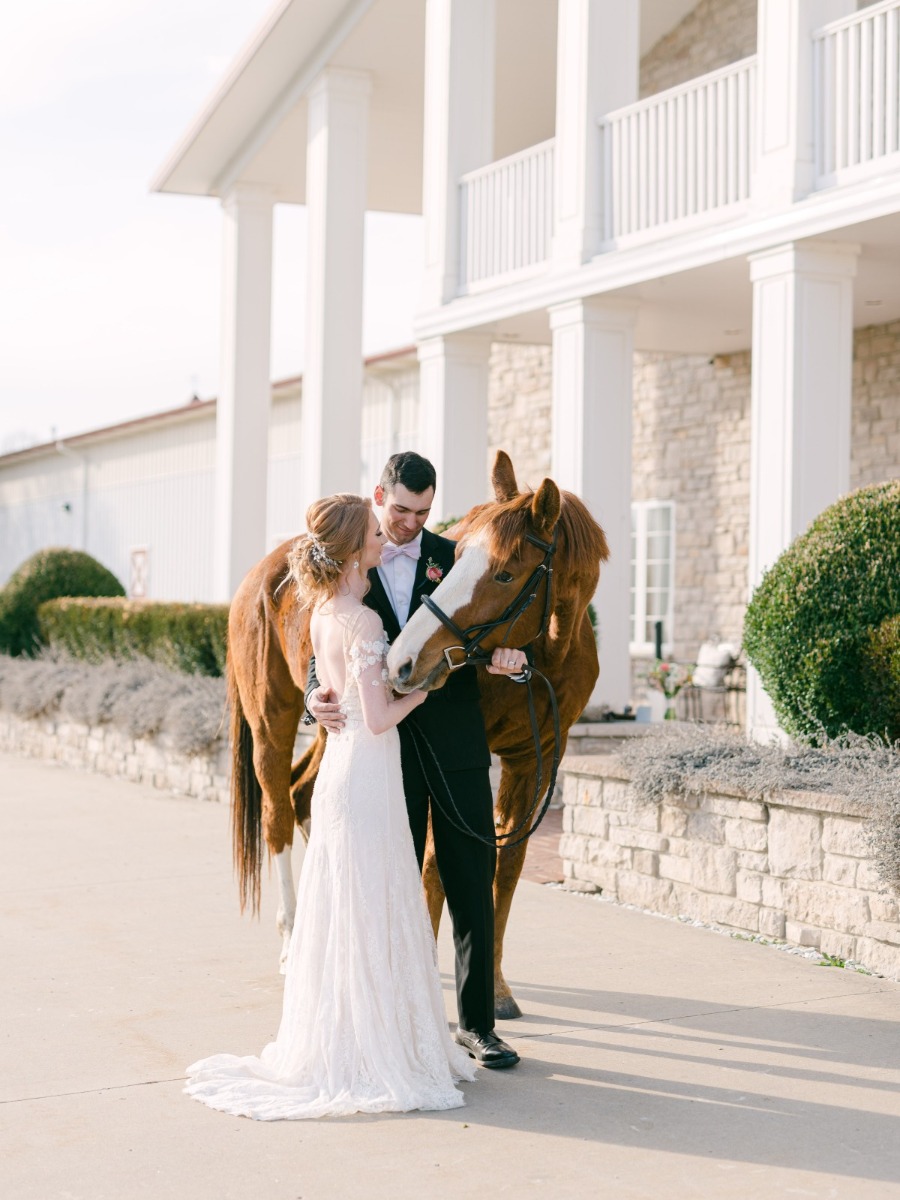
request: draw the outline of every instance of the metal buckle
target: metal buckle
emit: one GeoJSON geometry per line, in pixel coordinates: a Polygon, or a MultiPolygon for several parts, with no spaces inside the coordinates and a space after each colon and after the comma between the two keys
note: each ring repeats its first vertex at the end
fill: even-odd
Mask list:
{"type": "Polygon", "coordinates": [[[468,661],[466,649],[463,645],[446,647],[443,651],[446,664],[451,672],[468,665],[468,661]],[[451,658],[451,653],[457,649],[463,653],[464,657],[462,662],[454,664],[451,658]]]}

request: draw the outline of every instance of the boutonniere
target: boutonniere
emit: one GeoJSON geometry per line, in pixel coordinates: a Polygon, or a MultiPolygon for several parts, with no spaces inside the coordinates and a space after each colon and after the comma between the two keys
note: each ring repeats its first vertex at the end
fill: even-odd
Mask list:
{"type": "Polygon", "coordinates": [[[426,562],[425,575],[428,580],[435,583],[440,582],[443,577],[443,569],[440,564],[436,562],[433,558],[429,557],[426,562]]]}

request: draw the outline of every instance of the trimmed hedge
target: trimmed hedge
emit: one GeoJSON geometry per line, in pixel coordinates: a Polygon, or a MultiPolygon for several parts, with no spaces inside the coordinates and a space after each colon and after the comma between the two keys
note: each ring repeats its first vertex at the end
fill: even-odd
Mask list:
{"type": "Polygon", "coordinates": [[[32,654],[40,648],[41,637],[38,619],[38,608],[44,602],[59,597],[125,596],[124,587],[108,569],[87,553],[69,548],[47,548],[36,553],[19,566],[0,593],[0,652],[12,655],[32,654]]]}
{"type": "Polygon", "coordinates": [[[900,740],[900,631],[900,479],[853,492],[822,512],[766,573],[747,608],[743,645],[771,700],[779,720],[787,732],[814,741],[838,737],[848,731],[892,741],[900,740]]]}
{"type": "Polygon", "coordinates": [[[38,612],[41,634],[51,648],[63,651],[77,658],[96,663],[104,660],[143,657],[183,673],[220,676],[224,673],[227,638],[228,605],[173,603],[123,599],[59,599],[43,604],[38,612]]]}

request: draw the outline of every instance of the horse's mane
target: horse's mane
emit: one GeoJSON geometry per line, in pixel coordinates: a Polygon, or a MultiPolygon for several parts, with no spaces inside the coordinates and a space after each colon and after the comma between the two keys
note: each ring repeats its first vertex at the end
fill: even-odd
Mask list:
{"type": "MultiPolygon", "coordinates": [[[[606,561],[609,556],[609,548],[603,531],[580,498],[569,492],[560,491],[561,505],[558,527],[559,533],[556,566],[560,572],[577,571],[606,561]]],[[[527,490],[510,500],[478,506],[467,517],[460,532],[466,537],[479,533],[486,534],[486,547],[493,561],[498,564],[511,558],[520,546],[524,526],[530,526],[530,511],[534,494],[533,490],[527,490]]]]}

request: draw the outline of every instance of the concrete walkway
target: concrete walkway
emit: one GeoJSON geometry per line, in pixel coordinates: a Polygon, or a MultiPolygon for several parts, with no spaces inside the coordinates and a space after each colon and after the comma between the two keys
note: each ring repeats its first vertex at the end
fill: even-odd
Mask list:
{"type": "MultiPolygon", "coordinates": [[[[501,1030],[521,1051],[524,1062],[513,1072],[481,1074],[466,1090],[468,1107],[447,1113],[266,1124],[223,1116],[181,1096],[181,1072],[191,1060],[214,1051],[257,1052],[275,1033],[280,1013],[273,888],[266,889],[262,924],[240,917],[231,873],[226,810],[105,778],[0,755],[0,1197],[18,1200],[331,1200],[344,1198],[595,1197],[682,1200],[771,1197],[900,1197],[900,1045],[897,984],[814,965],[798,957],[526,882],[516,897],[508,942],[507,975],[527,1016],[501,1030]]],[[[441,956],[449,1013],[453,1011],[447,932],[442,933],[441,956]]]]}

